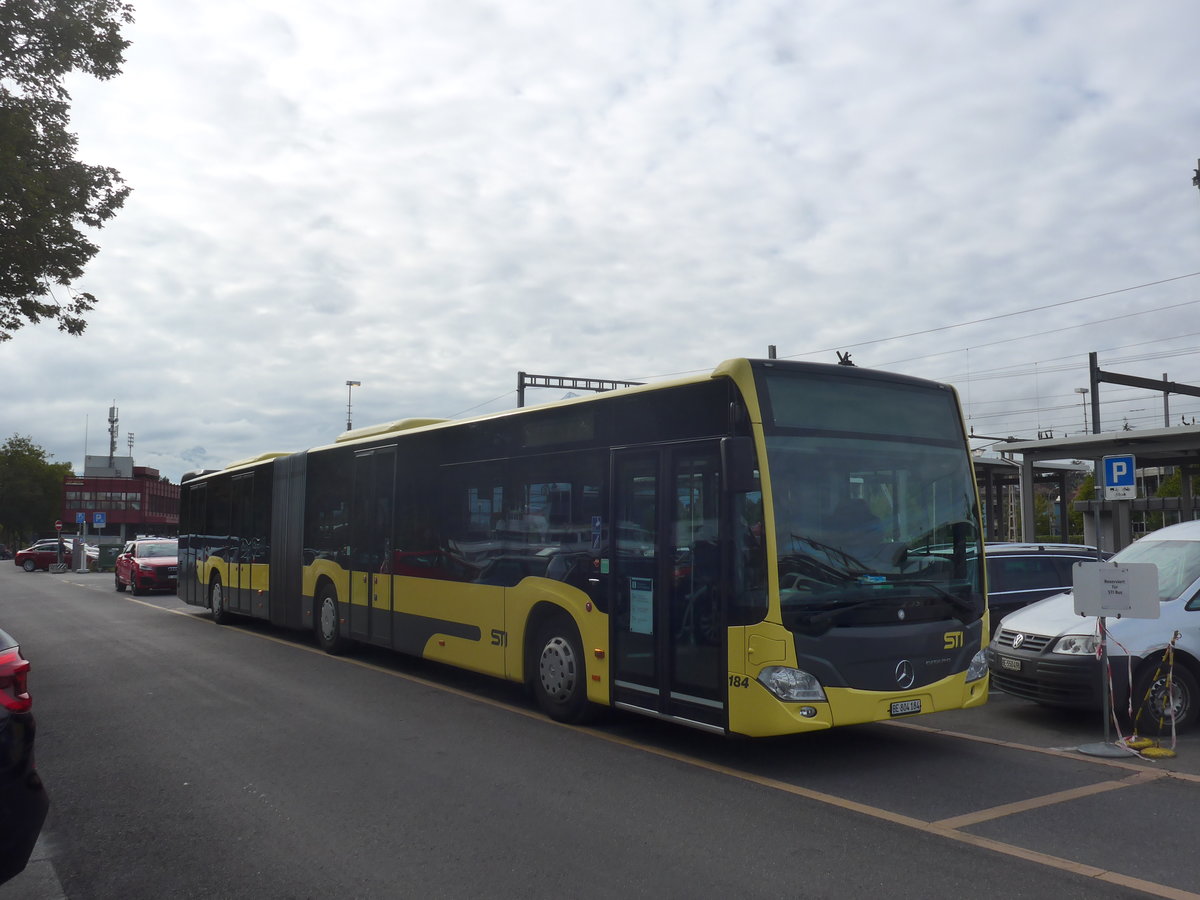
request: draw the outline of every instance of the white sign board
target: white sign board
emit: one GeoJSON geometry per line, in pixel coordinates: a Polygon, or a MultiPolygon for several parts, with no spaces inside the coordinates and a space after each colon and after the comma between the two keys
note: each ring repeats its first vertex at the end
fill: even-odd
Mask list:
{"type": "Polygon", "coordinates": [[[1132,454],[1103,457],[1104,489],[1104,500],[1110,500],[1136,499],[1135,459],[1132,454]]]}
{"type": "Polygon", "coordinates": [[[653,634],[654,605],[654,584],[653,579],[634,577],[629,577],[630,613],[629,631],[633,633],[648,634],[653,634]]]}
{"type": "Polygon", "coordinates": [[[1158,595],[1158,578],[1157,565],[1150,563],[1115,564],[1110,562],[1076,562],[1073,566],[1073,592],[1075,612],[1081,615],[1155,619],[1160,617],[1161,606],[1158,595]]]}

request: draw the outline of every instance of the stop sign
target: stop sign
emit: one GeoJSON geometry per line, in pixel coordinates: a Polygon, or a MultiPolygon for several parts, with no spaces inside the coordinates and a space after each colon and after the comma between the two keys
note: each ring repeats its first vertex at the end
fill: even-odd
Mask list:
{"type": "Polygon", "coordinates": [[[61,532],[62,528],[62,524],[61,520],[56,520],[55,525],[56,531],[61,532]]]}

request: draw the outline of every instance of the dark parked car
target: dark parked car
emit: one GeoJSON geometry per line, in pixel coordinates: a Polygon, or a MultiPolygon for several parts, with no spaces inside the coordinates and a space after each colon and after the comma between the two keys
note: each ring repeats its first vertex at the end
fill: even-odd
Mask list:
{"type": "Polygon", "coordinates": [[[1013,611],[1041,599],[1071,588],[1073,582],[1072,567],[1076,561],[1094,561],[1111,557],[1111,553],[1097,553],[1096,548],[1084,545],[1053,543],[993,543],[986,546],[985,553],[988,587],[988,601],[991,612],[991,629],[994,634],[1002,618],[1013,611]]]}
{"type": "Polygon", "coordinates": [[[27,681],[30,664],[22,655],[18,643],[0,629],[0,811],[0,883],[10,880],[25,868],[41,830],[49,804],[48,796],[34,765],[34,743],[35,727],[27,681]]]}

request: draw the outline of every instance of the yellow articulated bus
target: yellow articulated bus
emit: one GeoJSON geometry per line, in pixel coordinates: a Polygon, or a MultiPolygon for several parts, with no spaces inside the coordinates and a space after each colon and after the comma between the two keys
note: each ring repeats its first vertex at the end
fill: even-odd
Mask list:
{"type": "Polygon", "coordinates": [[[723,363],[710,373],[461,421],[414,419],[346,432],[330,445],[290,454],[270,454],[183,478],[181,503],[179,593],[184,602],[209,608],[218,624],[241,614],[312,632],[321,646],[335,654],[358,641],[529,684],[544,712],[559,721],[580,722],[599,706],[611,706],[723,734],[779,735],[981,705],[988,691],[982,648],[988,633],[978,499],[957,396],[947,385],[854,367],[742,358],[723,363]]]}

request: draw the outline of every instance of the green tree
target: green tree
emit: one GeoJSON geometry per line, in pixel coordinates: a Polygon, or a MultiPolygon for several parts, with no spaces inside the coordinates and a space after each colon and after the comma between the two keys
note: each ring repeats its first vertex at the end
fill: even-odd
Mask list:
{"type": "Polygon", "coordinates": [[[1072,499],[1072,504],[1068,516],[1071,539],[1082,541],[1085,530],[1084,526],[1083,513],[1074,509],[1074,501],[1091,500],[1095,498],[1095,481],[1094,474],[1088,474],[1083,480],[1072,499]]]}
{"type": "Polygon", "coordinates": [[[68,130],[70,97],[62,82],[67,74],[76,70],[105,81],[119,73],[129,42],[121,38],[120,28],[133,21],[132,6],[113,0],[0,0],[0,342],[10,340],[15,329],[47,319],[57,320],[59,329],[78,336],[87,327],[83,315],[98,302],[92,294],[70,290],[98,249],[77,227],[100,228],[123,204],[130,191],[115,169],[86,164],[76,159],[77,137],[68,130]],[[70,300],[60,302],[52,295],[52,283],[69,289],[70,300]]]}
{"type": "Polygon", "coordinates": [[[26,541],[37,535],[51,533],[54,521],[61,516],[64,478],[72,474],[70,463],[51,463],[49,454],[28,437],[14,435],[0,446],[0,540],[11,545],[24,546],[26,541]]]}

